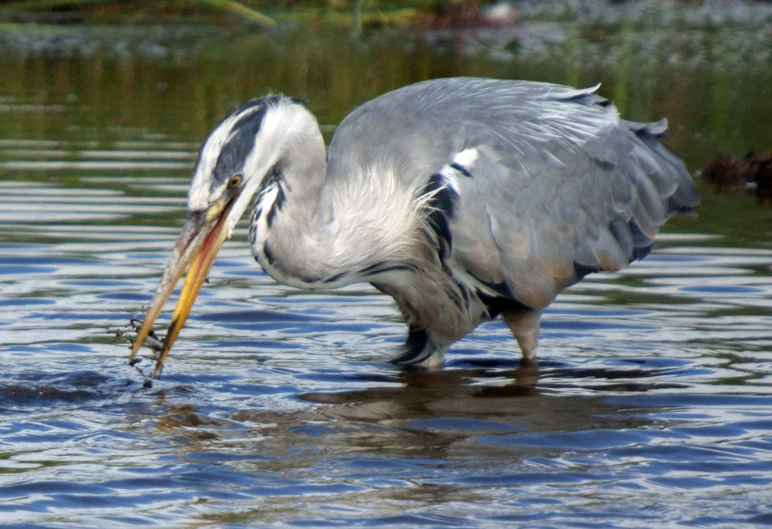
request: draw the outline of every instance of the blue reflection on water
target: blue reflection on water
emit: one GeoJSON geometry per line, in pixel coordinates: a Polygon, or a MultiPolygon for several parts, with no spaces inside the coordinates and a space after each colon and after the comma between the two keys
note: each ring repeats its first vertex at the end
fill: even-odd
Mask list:
{"type": "MultiPolygon", "coordinates": [[[[0,181],[14,195],[0,195],[0,365],[0,523],[20,527],[222,526],[297,527],[512,527],[740,526],[772,523],[772,355],[772,251],[703,246],[705,237],[684,235],[619,275],[592,277],[568,291],[545,313],[538,374],[521,368],[512,335],[500,321],[485,325],[450,350],[446,370],[436,373],[402,373],[385,362],[403,340],[405,330],[389,300],[364,284],[336,293],[303,293],[275,284],[254,264],[241,226],[222,252],[160,379],[149,381],[150,354],[134,369],[127,365],[129,321],[149,300],[175,238],[172,219],[156,228],[153,213],[169,215],[168,205],[152,206],[157,190],[138,177],[95,177],[51,171],[32,186],[25,180],[0,181]],[[29,202],[29,212],[46,212],[65,183],[72,199],[52,218],[5,216],[20,196],[29,202]],[[77,203],[102,186],[112,191],[99,202],[77,203]]],[[[186,174],[166,177],[183,216],[186,174]]],[[[159,154],[181,149],[161,139],[150,142],[159,154]]],[[[31,140],[29,157],[45,148],[31,140]]],[[[158,321],[168,324],[170,305],[158,321]]]]}

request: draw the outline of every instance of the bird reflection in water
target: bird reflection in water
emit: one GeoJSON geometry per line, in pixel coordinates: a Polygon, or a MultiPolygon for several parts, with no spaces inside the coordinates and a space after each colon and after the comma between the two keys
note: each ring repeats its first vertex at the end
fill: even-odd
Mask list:
{"type": "Polygon", "coordinates": [[[283,465],[302,466],[318,458],[319,449],[339,454],[372,450],[381,454],[393,450],[395,457],[415,456],[441,458],[476,447],[494,456],[504,450],[512,456],[512,445],[519,446],[518,451],[551,450],[539,439],[578,432],[638,428],[648,422],[639,410],[653,407],[644,397],[649,391],[677,387],[667,383],[673,373],[659,368],[650,369],[633,365],[626,369],[584,369],[546,362],[538,370],[531,366],[510,368],[503,362],[496,367],[476,366],[435,371],[418,371],[345,377],[351,382],[370,386],[363,389],[323,392],[305,392],[296,397],[307,405],[294,409],[241,409],[225,416],[209,417],[194,404],[170,407],[167,416],[158,418],[156,425],[165,435],[178,434],[190,442],[190,450],[235,451],[242,456],[254,452],[256,468],[265,464],[263,457],[280,457],[283,465]],[[609,399],[614,394],[626,396],[624,400],[609,399]]]}

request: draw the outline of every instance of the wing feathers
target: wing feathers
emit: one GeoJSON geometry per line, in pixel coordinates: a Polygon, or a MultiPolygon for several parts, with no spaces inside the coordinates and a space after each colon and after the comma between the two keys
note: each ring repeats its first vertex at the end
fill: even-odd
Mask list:
{"type": "Polygon", "coordinates": [[[458,243],[454,250],[459,264],[469,263],[463,272],[479,279],[502,278],[513,298],[532,308],[542,308],[551,302],[559,291],[593,272],[622,270],[632,261],[646,256],[659,229],[672,213],[690,211],[698,203],[698,197],[682,159],[659,142],[666,130],[666,121],[643,123],[619,121],[613,106],[589,90],[543,96],[556,105],[543,123],[519,129],[526,132],[514,139],[505,136],[518,134],[517,124],[491,125],[492,134],[482,134],[485,144],[463,143],[480,153],[471,178],[461,182],[459,214],[451,227],[455,236],[474,244],[458,243]],[[577,108],[566,110],[575,123],[559,122],[558,110],[570,106],[582,108],[592,116],[574,114],[577,108]],[[481,224],[471,219],[480,209],[470,205],[484,203],[487,223],[481,224]],[[495,272],[484,272],[473,263],[475,254],[489,267],[493,261],[495,272]],[[530,138],[524,145],[524,136],[541,133],[539,138],[530,138]]]}
{"type": "Polygon", "coordinates": [[[393,167],[405,185],[423,182],[454,162],[463,153],[475,152],[478,156],[464,168],[468,171],[457,178],[456,208],[448,226],[453,244],[447,263],[472,290],[486,284],[486,290],[538,309],[550,303],[558,291],[574,283],[588,273],[604,270],[615,271],[648,254],[654,237],[667,218],[675,212],[690,212],[699,199],[682,159],[660,142],[667,130],[667,122],[638,123],[621,120],[614,105],[596,94],[598,87],[580,89],[540,83],[461,78],[427,81],[386,94],[353,111],[339,127],[329,149],[328,186],[365,166],[393,167]]]}
{"type": "Polygon", "coordinates": [[[643,171],[639,166],[633,165],[628,168],[627,174],[634,188],[634,194],[636,198],[633,208],[633,217],[645,233],[653,237],[667,218],[665,211],[666,203],[656,190],[651,180],[643,171]]]}
{"type": "Polygon", "coordinates": [[[619,271],[628,265],[630,261],[629,256],[625,254],[616,239],[608,228],[604,228],[600,230],[599,237],[590,243],[594,255],[597,261],[603,270],[611,272],[619,271]]]}
{"type": "Polygon", "coordinates": [[[614,219],[610,224],[610,230],[616,242],[628,263],[632,260],[635,245],[631,229],[630,230],[629,222],[625,222],[620,219],[614,219]]]}

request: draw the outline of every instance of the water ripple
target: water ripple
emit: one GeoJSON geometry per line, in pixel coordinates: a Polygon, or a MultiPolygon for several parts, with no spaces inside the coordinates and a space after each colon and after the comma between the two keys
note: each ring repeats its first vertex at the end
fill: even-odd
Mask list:
{"type": "MultiPolygon", "coordinates": [[[[545,312],[538,370],[522,368],[509,328],[490,322],[451,348],[445,371],[403,372],[386,363],[406,332],[391,302],[366,284],[334,292],[301,292],[276,284],[254,264],[243,221],[226,244],[160,377],[149,380],[153,356],[143,351],[136,367],[127,366],[129,320],[148,303],[184,218],[188,178],[199,145],[152,132],[187,114],[157,87],[161,66],[134,68],[131,60],[108,68],[111,99],[121,100],[120,114],[102,119],[121,126],[93,127],[95,100],[106,86],[88,80],[72,94],[78,102],[57,96],[63,79],[83,79],[91,62],[36,64],[43,70],[66,68],[56,83],[43,80],[24,98],[16,94],[17,86],[0,93],[2,114],[23,115],[0,141],[0,524],[21,527],[739,527],[772,524],[772,249],[741,244],[708,221],[722,203],[712,195],[704,195],[714,207],[680,233],[662,234],[651,256],[620,273],[591,276],[565,293],[545,312]],[[156,108],[140,125],[122,113],[142,105],[112,95],[129,71],[145,82],[137,92],[168,108],[156,108]],[[27,127],[26,117],[45,120],[27,127]]],[[[769,234],[763,210],[751,210],[743,197],[720,218],[721,226],[753,217],[756,242],[769,234]]],[[[217,94],[229,89],[233,73],[247,71],[221,57],[226,71],[204,61],[195,79],[215,79],[212,90],[193,90],[217,94]]],[[[681,112],[682,121],[710,111],[694,89],[687,97],[671,94],[673,105],[666,113],[681,112]]],[[[772,98],[748,97],[749,110],[732,103],[740,128],[772,98]]],[[[272,41],[276,36],[249,34],[272,51],[250,57],[250,63],[283,51],[272,41]]],[[[187,67],[169,64],[173,82],[188,91],[187,67]]],[[[191,137],[203,135],[211,120],[188,115],[191,137]]],[[[673,126],[675,145],[708,141],[701,135],[690,136],[673,126]]],[[[629,94],[632,109],[650,109],[652,101],[637,101],[648,89],[629,94]]],[[[342,111],[346,104],[331,92],[321,103],[342,111]]],[[[756,73],[751,84],[755,95],[767,85],[756,73]]],[[[171,302],[158,320],[161,328],[171,315],[171,302]]],[[[381,57],[370,78],[382,79],[381,57]]],[[[353,53],[349,38],[339,56],[353,53]]],[[[444,63],[436,57],[415,64],[444,63]]]]}

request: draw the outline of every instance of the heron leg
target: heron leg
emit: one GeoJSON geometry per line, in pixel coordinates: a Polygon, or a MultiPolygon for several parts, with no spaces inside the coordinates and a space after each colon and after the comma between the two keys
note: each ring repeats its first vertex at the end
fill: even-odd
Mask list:
{"type": "Polygon", "coordinates": [[[524,365],[536,365],[536,349],[538,342],[540,326],[541,310],[536,310],[527,308],[511,310],[502,312],[502,317],[513,333],[522,351],[524,365]]]}
{"type": "Polygon", "coordinates": [[[390,359],[391,364],[407,367],[415,367],[429,369],[435,369],[439,368],[443,365],[444,353],[444,348],[438,344],[436,342],[428,331],[410,326],[407,339],[399,354],[390,359]]]}

